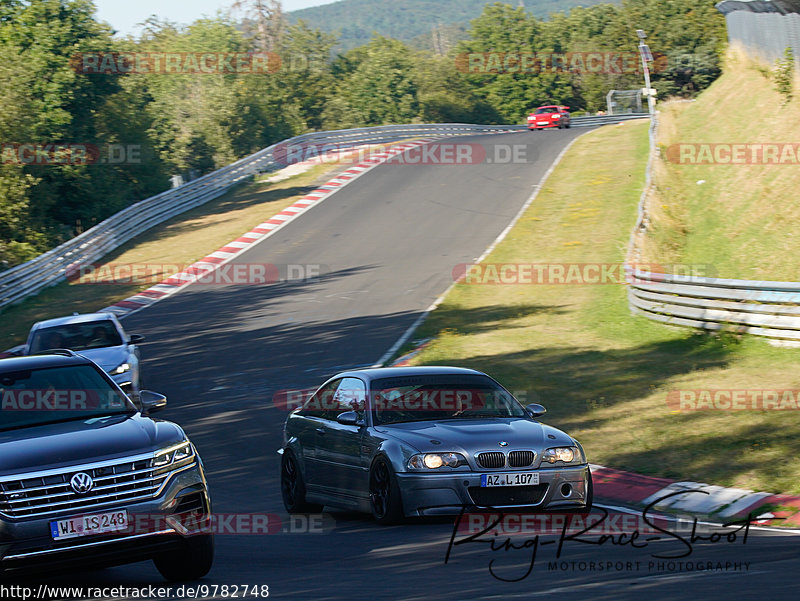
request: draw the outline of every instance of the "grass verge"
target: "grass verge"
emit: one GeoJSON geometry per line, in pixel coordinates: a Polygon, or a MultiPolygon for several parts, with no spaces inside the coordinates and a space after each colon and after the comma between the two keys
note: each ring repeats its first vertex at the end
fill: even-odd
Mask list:
{"type": "MultiPolygon", "coordinates": [[[[800,355],[798,350],[772,348],[761,340],[712,335],[666,327],[629,314],[624,285],[480,285],[459,283],[416,333],[418,338],[436,338],[411,361],[415,364],[454,364],[486,371],[513,391],[526,391],[526,402],[542,402],[548,409],[547,422],[568,431],[583,443],[592,462],[642,473],[775,492],[800,493],[800,463],[793,461],[800,451],[800,424],[794,411],[716,411],[674,412],[667,403],[667,393],[677,390],[718,389],[800,389],[800,378],[794,368],[800,355]]],[[[648,147],[646,122],[603,127],[580,138],[552,174],[534,203],[484,263],[565,263],[620,264],[636,217],[636,206],[643,186],[648,147]]]]}
{"type": "Polygon", "coordinates": [[[647,204],[652,223],[644,248],[646,261],[708,265],[708,274],[725,278],[800,281],[800,268],[796,259],[800,251],[800,236],[794,233],[792,225],[800,219],[800,205],[797,201],[797,191],[800,186],[800,159],[797,142],[800,137],[800,115],[797,98],[787,104],[776,90],[770,69],[733,50],[728,56],[724,74],[694,102],[666,103],[661,109],[659,138],[660,158],[655,165],[656,191],[647,204]],[[730,154],[728,145],[738,145],[742,155],[730,154]],[[763,145],[769,145],[776,154],[770,154],[763,145]]]}

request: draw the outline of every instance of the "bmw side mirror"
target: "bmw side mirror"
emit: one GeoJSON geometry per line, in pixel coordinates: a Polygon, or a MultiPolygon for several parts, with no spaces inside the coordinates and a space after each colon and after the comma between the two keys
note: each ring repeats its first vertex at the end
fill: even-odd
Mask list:
{"type": "Polygon", "coordinates": [[[166,396],[149,390],[143,390],[139,392],[138,399],[141,406],[141,411],[143,415],[148,415],[161,410],[166,406],[167,402],[166,396]]]}
{"type": "Polygon", "coordinates": [[[338,414],[336,419],[339,424],[346,425],[352,425],[363,426],[364,422],[359,416],[357,412],[353,411],[349,411],[338,414]]]}
{"type": "Polygon", "coordinates": [[[131,334],[129,337],[129,344],[139,344],[145,341],[145,337],[141,335],[137,334],[131,334]]]}
{"type": "Polygon", "coordinates": [[[546,408],[540,404],[536,403],[530,403],[525,408],[530,416],[536,418],[546,413],[546,408]]]}

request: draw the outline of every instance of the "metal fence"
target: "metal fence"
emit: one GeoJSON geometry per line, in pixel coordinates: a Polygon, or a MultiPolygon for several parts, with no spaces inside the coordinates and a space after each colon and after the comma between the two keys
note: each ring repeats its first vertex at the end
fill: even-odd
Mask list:
{"type": "MultiPolygon", "coordinates": [[[[286,166],[285,148],[289,146],[334,145],[341,147],[388,143],[400,140],[432,135],[441,137],[523,131],[527,127],[522,125],[426,124],[416,125],[395,125],[304,134],[278,143],[225,167],[178,187],[133,204],[67,242],[27,262],[0,273],[0,308],[17,302],[65,279],[80,266],[94,262],[139,234],[173,217],[221,196],[232,187],[258,173],[273,171],[286,166]]],[[[572,122],[575,127],[594,126],[642,117],[642,115],[629,114],[620,116],[574,118],[572,122]]]]}
{"type": "Polygon", "coordinates": [[[729,41],[733,45],[741,45],[750,53],[770,62],[782,57],[786,48],[792,48],[796,63],[800,68],[800,0],[724,0],[715,6],[725,15],[729,41]]]}

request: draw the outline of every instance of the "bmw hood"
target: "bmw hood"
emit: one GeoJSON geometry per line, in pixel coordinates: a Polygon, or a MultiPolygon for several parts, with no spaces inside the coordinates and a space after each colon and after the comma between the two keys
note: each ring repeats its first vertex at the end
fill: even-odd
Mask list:
{"type": "Polygon", "coordinates": [[[391,424],[380,426],[376,429],[413,447],[419,452],[439,452],[448,451],[459,452],[470,455],[480,451],[525,449],[535,450],[539,455],[543,449],[553,446],[569,446],[575,444],[571,437],[559,430],[526,418],[498,418],[494,419],[461,419],[391,424]]]}
{"type": "Polygon", "coordinates": [[[121,364],[129,359],[130,355],[127,345],[82,350],[77,352],[99,365],[104,371],[109,372],[117,367],[121,364]]]}
{"type": "Polygon", "coordinates": [[[43,470],[84,463],[91,463],[151,452],[169,445],[181,442],[185,437],[181,428],[171,422],[157,421],[136,414],[82,420],[0,431],[0,475],[13,474],[18,472],[43,470]]]}

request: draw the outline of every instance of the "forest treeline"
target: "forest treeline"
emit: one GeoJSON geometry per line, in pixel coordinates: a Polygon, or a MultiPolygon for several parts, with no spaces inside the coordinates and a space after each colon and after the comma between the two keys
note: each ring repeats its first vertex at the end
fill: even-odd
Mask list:
{"type": "Polygon", "coordinates": [[[134,202],[169,188],[171,175],[207,173],[280,140],[308,131],[398,123],[431,122],[523,123],[528,110],[544,103],[563,103],[580,112],[604,109],[607,90],[642,88],[642,73],[636,68],[617,68],[618,60],[637,56],[637,29],[644,29],[655,57],[654,85],[660,97],[697,94],[718,76],[726,39],[725,22],[711,0],[629,0],[580,8],[542,20],[515,6],[491,3],[470,25],[467,38],[452,48],[421,52],[395,39],[378,36],[343,54],[333,53],[337,38],[300,22],[290,25],[282,22],[269,69],[207,72],[123,69],[86,70],[86,57],[155,56],[245,55],[259,47],[240,24],[223,15],[182,26],[152,18],[145,23],[136,37],[121,38],[97,18],[91,0],[4,0],[0,5],[0,269],[18,264],[66,240],[134,202]],[[612,57],[603,64],[597,53],[612,57]]]}
{"type": "MultiPolygon", "coordinates": [[[[293,11],[287,15],[290,22],[305,21],[312,27],[338,35],[336,50],[347,50],[366,44],[375,33],[404,41],[415,47],[426,47],[430,45],[432,29],[442,32],[448,45],[464,39],[462,27],[481,14],[488,0],[340,0],[335,2],[293,11]]],[[[588,6],[600,3],[604,0],[508,0],[508,3],[516,6],[522,4],[528,13],[544,18],[552,13],[566,11],[576,6],[588,6]]],[[[606,0],[606,3],[616,3],[620,0],[606,0]]]]}

